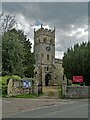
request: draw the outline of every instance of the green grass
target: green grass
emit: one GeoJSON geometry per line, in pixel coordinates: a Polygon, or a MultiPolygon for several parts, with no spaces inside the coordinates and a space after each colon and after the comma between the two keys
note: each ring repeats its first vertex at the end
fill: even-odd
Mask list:
{"type": "Polygon", "coordinates": [[[36,98],[42,96],[43,94],[38,95],[34,94],[26,94],[22,95],[12,96],[14,98],[36,98]]]}

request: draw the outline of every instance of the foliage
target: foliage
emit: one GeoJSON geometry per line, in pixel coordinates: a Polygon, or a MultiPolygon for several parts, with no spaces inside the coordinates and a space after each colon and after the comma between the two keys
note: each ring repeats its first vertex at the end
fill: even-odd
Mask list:
{"type": "Polygon", "coordinates": [[[23,68],[23,63],[25,55],[25,51],[23,43],[21,41],[20,37],[21,37],[15,29],[10,30],[12,31],[5,32],[3,36],[2,37],[2,75],[9,75],[16,74],[22,76],[23,76],[24,71],[23,68]]]}
{"type": "Polygon", "coordinates": [[[2,94],[5,95],[7,94],[7,88],[8,80],[12,78],[13,79],[21,80],[21,77],[17,75],[11,75],[13,76],[8,75],[0,77],[0,82],[2,82],[2,94]]]}
{"type": "Polygon", "coordinates": [[[83,42],[79,45],[79,44],[74,45],[74,48],[70,47],[72,48],[68,48],[66,53],[64,53],[63,61],[64,73],[66,75],[67,79],[71,79],[72,81],[72,76],[76,75],[77,76],[79,75],[84,77],[84,81],[86,85],[90,85],[90,42],[87,43],[83,42]]]}
{"type": "MultiPolygon", "coordinates": [[[[33,71],[34,69],[34,55],[35,54],[31,53],[31,43],[29,39],[27,39],[27,37],[22,30],[16,30],[16,28],[18,24],[17,24],[15,19],[15,15],[10,14],[10,13],[3,12],[1,13],[0,14],[0,40],[2,37],[2,43],[0,41],[0,49],[2,49],[2,58],[3,64],[2,75],[10,75],[15,74],[19,75],[23,77],[24,76],[29,77],[33,77],[34,73],[33,71]],[[2,44],[2,48],[1,45],[1,43],[2,44]]],[[[1,64],[1,60],[0,62],[1,64]]]]}
{"type": "Polygon", "coordinates": [[[24,42],[26,54],[25,53],[25,58],[24,62],[25,68],[24,73],[26,77],[33,77],[34,75],[34,64],[35,62],[34,55],[35,54],[31,53],[31,44],[29,39],[27,40],[24,41],[24,42]]]}
{"type": "Polygon", "coordinates": [[[38,95],[34,94],[22,94],[24,95],[18,95],[13,97],[16,98],[36,98],[42,96],[43,94],[38,95]]]}
{"type": "Polygon", "coordinates": [[[35,62],[34,58],[34,54],[32,53],[31,52],[31,43],[29,39],[27,39],[27,37],[22,30],[16,30],[15,27],[16,23],[15,18],[15,16],[11,14],[3,12],[3,13],[0,14],[0,39],[2,38],[2,43],[0,43],[0,49],[2,49],[2,68],[1,65],[1,60],[0,63],[0,75],[1,73],[1,67],[2,69],[2,77],[0,77],[0,88],[2,85],[3,90],[3,94],[4,92],[6,95],[7,84],[7,80],[12,77],[14,79],[21,79],[21,77],[33,77],[34,73],[34,62],[35,62]],[[1,82],[2,80],[2,84],[1,86],[1,82]],[[2,31],[3,34],[1,34],[2,31]]]}
{"type": "Polygon", "coordinates": [[[25,36],[23,31],[12,29],[13,30],[9,30],[9,31],[4,33],[2,37],[2,73],[3,77],[5,75],[14,75],[12,74],[18,75],[22,77],[26,76],[27,77],[33,77],[34,65],[34,56],[31,52],[31,44],[28,38],[28,41],[26,36],[25,36]]]}
{"type": "Polygon", "coordinates": [[[7,31],[12,29],[14,27],[15,23],[15,16],[9,13],[2,12],[0,15],[0,30],[3,32],[7,32],[7,31]]]}
{"type": "Polygon", "coordinates": [[[33,80],[34,82],[34,78],[29,78],[25,77],[21,79],[24,80],[31,80],[29,81],[33,80]]]}

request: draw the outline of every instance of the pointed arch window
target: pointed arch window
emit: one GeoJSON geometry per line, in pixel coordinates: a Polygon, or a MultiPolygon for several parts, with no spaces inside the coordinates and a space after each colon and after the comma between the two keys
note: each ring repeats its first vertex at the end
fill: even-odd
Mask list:
{"type": "Polygon", "coordinates": [[[51,37],[50,42],[51,43],[53,43],[53,39],[51,37]]]}
{"type": "Polygon", "coordinates": [[[47,55],[47,60],[49,60],[49,55],[47,55]]]}
{"type": "Polygon", "coordinates": [[[43,40],[44,42],[45,44],[47,40],[47,39],[45,36],[43,40]]]}
{"type": "Polygon", "coordinates": [[[49,71],[49,67],[47,65],[47,71],[49,71]]]}

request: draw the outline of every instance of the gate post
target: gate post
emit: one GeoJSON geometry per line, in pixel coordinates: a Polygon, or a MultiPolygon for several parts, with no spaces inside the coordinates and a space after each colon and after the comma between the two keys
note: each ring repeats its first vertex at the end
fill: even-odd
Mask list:
{"type": "Polygon", "coordinates": [[[67,80],[65,76],[63,75],[62,88],[62,97],[65,98],[66,97],[67,85],[67,80]]]}

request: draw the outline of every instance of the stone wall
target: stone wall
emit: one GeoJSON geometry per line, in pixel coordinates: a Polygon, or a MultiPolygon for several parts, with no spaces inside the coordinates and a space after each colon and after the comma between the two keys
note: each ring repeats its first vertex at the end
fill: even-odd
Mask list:
{"type": "Polygon", "coordinates": [[[55,62],[54,66],[55,64],[54,74],[55,78],[55,82],[54,83],[58,85],[61,85],[62,84],[63,74],[63,73],[62,60],[60,59],[56,59],[55,57],[55,62]]]}
{"type": "Polygon", "coordinates": [[[89,91],[90,87],[86,86],[67,86],[66,94],[66,98],[86,98],[90,97],[90,95],[89,91]]]}
{"type": "Polygon", "coordinates": [[[14,96],[26,94],[33,93],[34,91],[34,90],[33,86],[32,86],[28,88],[23,87],[23,81],[19,80],[16,80],[10,79],[8,85],[7,92],[8,96],[14,96]]]}

